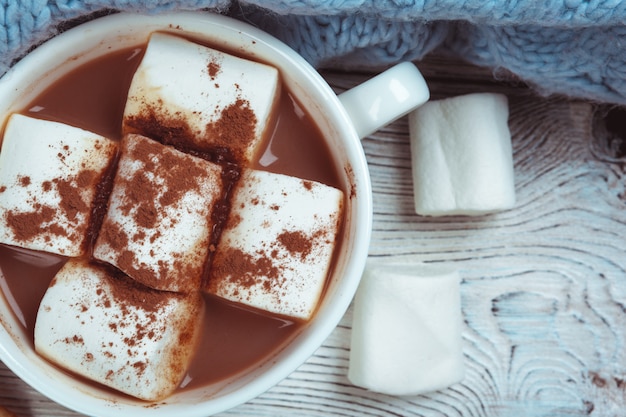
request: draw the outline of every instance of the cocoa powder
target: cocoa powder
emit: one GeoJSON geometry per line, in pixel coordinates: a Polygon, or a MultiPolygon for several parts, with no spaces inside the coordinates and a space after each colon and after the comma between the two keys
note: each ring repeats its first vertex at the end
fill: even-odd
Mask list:
{"type": "Polygon", "coordinates": [[[109,219],[103,221],[102,226],[99,237],[111,247],[113,251],[120,252],[126,248],[128,244],[129,240],[128,236],[124,233],[122,229],[118,224],[114,222],[109,219]]]}
{"type": "Polygon", "coordinates": [[[141,264],[137,265],[137,260],[135,254],[131,251],[127,249],[122,249],[116,254],[117,258],[116,262],[121,270],[138,281],[143,283],[148,286],[155,285],[158,281],[158,276],[151,269],[145,268],[145,265],[141,264]]]}
{"type": "Polygon", "coordinates": [[[29,241],[43,234],[48,233],[60,236],[67,236],[67,232],[62,227],[50,228],[45,227],[45,224],[52,222],[56,218],[57,210],[48,206],[43,206],[40,204],[33,204],[34,211],[28,212],[16,212],[12,210],[7,211],[6,216],[6,222],[14,234],[16,239],[22,241],[29,241]]]}
{"type": "Polygon", "coordinates": [[[192,144],[197,133],[192,130],[184,119],[179,115],[171,115],[161,102],[158,107],[145,103],[139,115],[127,117],[124,122],[124,129],[126,133],[135,133],[144,135],[167,145],[171,145],[180,148],[188,147],[190,142],[192,144]]]}
{"type": "Polygon", "coordinates": [[[140,284],[133,280],[118,273],[114,274],[117,281],[108,288],[115,302],[121,305],[123,314],[127,314],[132,310],[142,310],[149,313],[147,316],[152,323],[156,318],[156,314],[170,299],[182,297],[175,293],[167,293],[151,289],[140,284]]]}
{"type": "MultiPolygon", "coordinates": [[[[141,141],[132,150],[132,157],[143,164],[147,170],[154,170],[158,165],[158,172],[154,172],[160,182],[162,181],[164,192],[158,199],[159,204],[164,207],[174,205],[178,203],[183,195],[191,191],[200,191],[200,182],[207,173],[199,164],[199,162],[188,156],[176,155],[170,152],[162,152],[160,147],[155,143],[147,141],[141,141]]],[[[152,198],[150,192],[136,197],[141,201],[152,198]]]]}
{"type": "Polygon", "coordinates": [[[209,287],[209,292],[215,292],[217,284],[226,280],[244,288],[249,288],[263,282],[263,280],[271,282],[277,282],[281,276],[281,270],[273,264],[272,257],[263,252],[259,252],[256,258],[235,248],[228,248],[219,253],[226,261],[217,262],[212,270],[212,276],[208,283],[209,287]]]}
{"type": "Polygon", "coordinates": [[[77,216],[82,213],[85,214],[89,212],[91,202],[84,199],[83,192],[85,188],[94,184],[94,180],[97,176],[96,172],[92,170],[82,170],[77,177],[69,180],[65,180],[58,178],[52,180],[61,199],[59,206],[69,220],[72,221],[76,220],[77,216]]]}
{"type": "Polygon", "coordinates": [[[212,81],[213,80],[214,80],[220,71],[221,67],[218,62],[210,61],[207,66],[207,70],[208,74],[212,81]]]}
{"type": "Polygon", "coordinates": [[[22,176],[18,178],[19,184],[23,187],[27,187],[29,184],[30,186],[31,181],[30,177],[26,176],[22,176]]]}
{"type": "Polygon", "coordinates": [[[216,163],[220,163],[224,160],[240,165],[244,162],[247,149],[255,141],[257,118],[247,100],[239,99],[222,110],[216,120],[205,127],[205,132],[198,132],[191,128],[182,114],[176,112],[172,113],[160,100],[157,104],[143,103],[141,112],[137,115],[127,117],[124,122],[124,128],[127,133],[135,133],[144,135],[167,145],[173,146],[181,151],[202,157],[216,163]]]}
{"type": "Polygon", "coordinates": [[[278,240],[287,250],[287,251],[293,254],[299,254],[303,261],[310,253],[313,247],[313,240],[305,235],[302,231],[284,231],[278,236],[278,240]]]}
{"type": "Polygon", "coordinates": [[[124,203],[121,207],[122,212],[127,216],[133,211],[133,217],[138,226],[150,229],[154,227],[157,223],[159,213],[155,204],[158,195],[158,191],[153,185],[152,179],[148,177],[147,173],[142,171],[137,171],[130,179],[122,180],[118,177],[117,181],[123,184],[125,197],[124,198],[124,203]]]}
{"type": "Polygon", "coordinates": [[[243,160],[243,156],[247,149],[254,140],[257,121],[255,113],[250,109],[248,101],[240,99],[222,110],[220,118],[215,122],[207,126],[207,138],[217,146],[226,147],[233,149],[237,157],[243,160]]]}

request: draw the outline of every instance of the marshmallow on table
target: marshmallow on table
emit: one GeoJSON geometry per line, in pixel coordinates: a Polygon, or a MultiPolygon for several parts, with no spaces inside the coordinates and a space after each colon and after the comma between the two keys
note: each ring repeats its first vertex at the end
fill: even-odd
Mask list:
{"type": "Polygon", "coordinates": [[[373,391],[391,395],[415,395],[441,389],[460,381],[464,374],[461,339],[460,283],[458,273],[421,264],[380,262],[369,261],[367,265],[354,301],[351,347],[348,378],[353,384],[373,391]]]}
{"type": "Polygon", "coordinates": [[[80,256],[86,253],[89,239],[91,215],[94,203],[98,195],[98,186],[115,155],[118,146],[115,142],[91,132],[61,123],[42,120],[14,113],[10,118],[6,127],[0,153],[0,242],[29,249],[49,252],[66,256],[80,256]]]}
{"type": "Polygon", "coordinates": [[[228,147],[247,161],[254,155],[266,129],[268,119],[277,99],[280,83],[277,69],[267,65],[236,57],[172,35],[157,32],[152,34],[143,58],[133,78],[129,91],[123,119],[125,132],[139,133],[165,143],[180,144],[203,150],[214,147],[228,147]]]}
{"type": "Polygon", "coordinates": [[[263,171],[246,170],[233,194],[229,219],[224,229],[210,270],[208,292],[232,301],[273,313],[304,320],[309,319],[316,307],[324,286],[329,269],[340,225],[343,207],[343,194],[340,190],[320,183],[263,171]]]}
{"type": "Polygon", "coordinates": [[[186,292],[199,291],[212,236],[211,211],[222,194],[221,167],[208,161],[181,152],[139,135],[129,134],[124,137],[120,145],[120,157],[107,210],[95,244],[93,256],[97,259],[112,264],[134,279],[150,287],[161,290],[186,292]]]}
{"type": "Polygon", "coordinates": [[[417,214],[437,216],[444,215],[477,215],[512,208],[515,203],[514,178],[511,139],[508,123],[508,102],[505,95],[490,93],[476,93],[427,103],[409,114],[415,207],[417,214]]]}
{"type": "Polygon", "coordinates": [[[159,400],[171,394],[181,383],[197,346],[204,306],[200,293],[182,294],[152,290],[122,276],[113,276],[108,268],[89,264],[85,261],[71,258],[54,277],[41,302],[36,321],[34,333],[35,349],[44,357],[63,368],[102,384],[143,400],[159,400]]]}

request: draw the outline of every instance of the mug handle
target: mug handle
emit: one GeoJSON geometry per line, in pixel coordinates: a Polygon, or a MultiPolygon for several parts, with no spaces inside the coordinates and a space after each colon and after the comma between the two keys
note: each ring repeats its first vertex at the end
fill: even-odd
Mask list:
{"type": "Polygon", "coordinates": [[[429,100],[430,94],[427,84],[418,68],[412,62],[403,62],[392,67],[370,79],[338,95],[340,101],[347,112],[357,132],[358,136],[362,139],[384,126],[414,110],[429,100]]]}

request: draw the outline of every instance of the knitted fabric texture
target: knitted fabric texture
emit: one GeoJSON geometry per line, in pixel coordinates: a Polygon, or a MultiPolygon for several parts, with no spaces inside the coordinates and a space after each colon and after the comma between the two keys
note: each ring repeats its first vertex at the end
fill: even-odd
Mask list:
{"type": "Polygon", "coordinates": [[[559,94],[602,102],[626,104],[626,0],[545,0],[541,2],[530,0],[269,0],[235,1],[231,0],[0,0],[0,75],[34,46],[52,36],[74,19],[120,11],[146,13],[159,13],[175,10],[193,10],[206,9],[238,18],[261,28],[281,39],[294,48],[316,68],[329,67],[351,69],[379,69],[401,61],[418,60],[436,50],[454,54],[474,64],[491,68],[496,72],[505,69],[515,74],[543,94],[559,94]]]}

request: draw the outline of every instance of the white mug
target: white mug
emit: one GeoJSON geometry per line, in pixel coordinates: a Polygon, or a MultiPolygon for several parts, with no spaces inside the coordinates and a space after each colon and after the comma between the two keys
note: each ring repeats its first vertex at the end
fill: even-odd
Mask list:
{"type": "Polygon", "coordinates": [[[50,399],[78,412],[94,416],[169,416],[173,415],[206,416],[226,410],[256,397],[285,378],[312,355],[333,330],[349,306],[357,288],[367,257],[372,225],[372,193],[367,164],[360,140],[377,129],[411,111],[429,99],[429,93],[425,81],[415,66],[409,63],[401,64],[342,94],[338,97],[318,73],[294,51],[273,37],[245,23],[209,12],[184,12],[160,15],[115,14],[87,22],[57,36],[35,49],[6,73],[0,81],[0,119],[3,125],[11,113],[21,109],[58,78],[82,64],[110,52],[145,43],[149,34],[155,30],[186,34],[231,51],[241,50],[245,56],[271,64],[278,68],[286,86],[304,107],[321,131],[340,169],[342,187],[350,192],[346,202],[344,234],[334,270],[325,295],[314,317],[286,347],[258,367],[228,383],[178,392],[157,404],[150,404],[102,389],[73,377],[51,365],[36,353],[29,336],[25,334],[4,296],[0,298],[0,359],[24,381],[50,399]]]}

